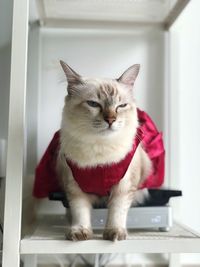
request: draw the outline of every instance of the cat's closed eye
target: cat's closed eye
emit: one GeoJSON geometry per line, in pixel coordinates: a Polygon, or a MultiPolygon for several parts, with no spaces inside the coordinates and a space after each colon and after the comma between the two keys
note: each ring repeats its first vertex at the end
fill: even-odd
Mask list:
{"type": "Polygon", "coordinates": [[[101,106],[98,102],[90,100],[86,101],[86,103],[90,106],[95,108],[100,107],[101,109],[101,106]]]}
{"type": "Polygon", "coordinates": [[[118,108],[123,108],[127,106],[127,103],[123,103],[125,104],[118,105],[117,108],[120,107],[118,108]]]}
{"type": "Polygon", "coordinates": [[[128,106],[128,104],[126,103],[123,104],[121,104],[116,107],[116,112],[120,111],[119,110],[119,108],[122,112],[124,108],[128,106]]]}

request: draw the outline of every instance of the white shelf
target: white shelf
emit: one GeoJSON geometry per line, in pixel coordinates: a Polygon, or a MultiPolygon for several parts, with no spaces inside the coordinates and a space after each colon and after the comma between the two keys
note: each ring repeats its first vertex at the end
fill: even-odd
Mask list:
{"type": "MultiPolygon", "coordinates": [[[[160,253],[164,252],[179,253],[200,253],[200,236],[192,231],[185,228],[177,224],[167,233],[162,232],[150,231],[140,232],[131,230],[128,240],[118,242],[114,243],[109,241],[102,240],[102,233],[96,233],[93,240],[81,242],[73,242],[64,240],[65,224],[64,217],[45,217],[38,221],[36,227],[21,239],[22,191],[23,179],[25,131],[25,112],[27,61],[28,35],[28,20],[31,22],[39,21],[41,25],[48,27],[69,27],[73,24],[85,27],[85,25],[101,24],[110,22],[117,26],[121,24],[125,23],[131,27],[135,25],[147,25],[151,24],[169,28],[189,2],[189,0],[108,0],[36,0],[30,1],[30,14],[33,10],[32,16],[28,16],[29,1],[25,0],[18,1],[14,0],[13,13],[12,48],[10,95],[9,114],[8,147],[5,199],[4,232],[3,267],[20,267],[20,257],[19,252],[22,254],[36,254],[87,253],[132,253],[136,252],[141,253],[160,253]]],[[[167,119],[171,119],[171,115],[167,119]]]]}
{"type": "Polygon", "coordinates": [[[152,253],[200,253],[200,235],[187,228],[177,224],[174,225],[169,232],[160,232],[156,230],[146,231],[130,231],[127,240],[123,241],[114,242],[102,240],[102,231],[95,232],[93,240],[74,242],[65,240],[64,236],[65,232],[66,219],[65,216],[59,215],[55,216],[47,215],[40,218],[35,225],[24,237],[21,241],[20,250],[21,254],[63,254],[67,253],[71,254],[82,253],[152,253]]]}
{"type": "Polygon", "coordinates": [[[179,15],[190,0],[114,0],[108,0],[104,1],[100,0],[67,0],[69,1],[61,0],[39,0],[41,1],[31,2],[30,9],[30,17],[32,21],[39,20],[42,26],[53,27],[70,27],[72,22],[77,23],[78,21],[82,23],[87,22],[91,23],[92,22],[127,22],[137,24],[151,24],[162,25],[166,27],[169,27],[179,15]]]}

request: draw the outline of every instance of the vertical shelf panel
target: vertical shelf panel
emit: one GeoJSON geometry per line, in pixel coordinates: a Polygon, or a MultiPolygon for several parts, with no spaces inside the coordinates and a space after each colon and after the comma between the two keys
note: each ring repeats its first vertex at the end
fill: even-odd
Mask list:
{"type": "Polygon", "coordinates": [[[19,1],[15,0],[13,2],[13,17],[12,40],[11,65],[10,95],[9,112],[8,144],[7,159],[6,184],[5,209],[4,222],[3,258],[3,267],[19,266],[20,259],[19,250],[21,235],[21,221],[22,199],[22,182],[23,172],[24,150],[24,127],[26,87],[27,57],[28,26],[28,19],[29,11],[28,13],[29,0],[23,0],[19,1]]]}

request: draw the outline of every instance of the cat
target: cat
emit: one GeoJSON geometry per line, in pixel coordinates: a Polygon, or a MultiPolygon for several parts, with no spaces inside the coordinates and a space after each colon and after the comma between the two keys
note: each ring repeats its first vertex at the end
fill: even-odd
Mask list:
{"type": "MultiPolygon", "coordinates": [[[[94,204],[106,201],[108,209],[108,214],[103,236],[104,239],[113,241],[118,240],[123,240],[127,238],[126,220],[127,214],[139,186],[151,172],[152,165],[149,157],[139,141],[124,175],[116,182],[111,183],[109,191],[104,197],[104,187],[103,182],[99,184],[97,177],[93,172],[91,177],[82,177],[89,172],[97,170],[104,174],[104,169],[101,168],[109,169],[111,177],[114,173],[118,174],[118,163],[124,161],[132,150],[134,141],[138,136],[138,121],[137,108],[134,97],[134,84],[139,72],[140,65],[136,64],[127,69],[118,79],[98,79],[82,77],[63,61],[59,61],[67,79],[67,93],[63,110],[60,134],[60,147],[57,159],[57,172],[62,181],[62,185],[69,203],[72,220],[71,227],[67,229],[66,238],[75,241],[91,239],[93,234],[90,218],[91,210],[94,204]],[[91,181],[94,185],[94,192],[87,188],[81,181],[85,179],[91,181]]],[[[110,183],[108,176],[105,185],[110,183]]]]}

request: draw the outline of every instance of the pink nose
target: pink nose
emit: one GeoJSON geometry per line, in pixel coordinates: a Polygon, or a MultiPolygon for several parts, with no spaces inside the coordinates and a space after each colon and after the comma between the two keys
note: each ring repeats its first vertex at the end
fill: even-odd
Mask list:
{"type": "Polygon", "coordinates": [[[104,119],[109,125],[110,127],[112,124],[116,119],[115,117],[105,117],[104,119]]]}

